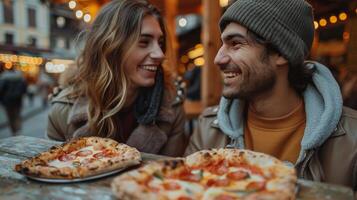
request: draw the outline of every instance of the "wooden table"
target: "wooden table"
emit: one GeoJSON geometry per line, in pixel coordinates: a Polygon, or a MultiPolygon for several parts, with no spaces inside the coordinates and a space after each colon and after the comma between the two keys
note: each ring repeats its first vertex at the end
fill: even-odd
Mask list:
{"type": "MultiPolygon", "coordinates": [[[[93,199],[108,200],[115,199],[111,192],[110,184],[115,175],[95,180],[77,183],[55,184],[44,183],[30,180],[14,171],[13,170],[13,166],[23,160],[46,150],[57,143],[53,141],[31,137],[23,136],[16,137],[12,137],[0,140],[0,199],[5,199],[9,200],[14,199],[18,200],[23,199],[72,199],[76,200],[87,199],[93,199]]],[[[298,198],[300,200],[311,200],[315,199],[324,200],[324,199],[353,200],[353,193],[351,189],[345,187],[303,180],[299,180],[298,183],[299,187],[298,198]]],[[[162,159],[167,157],[143,153],[142,156],[144,161],[162,159]]]]}

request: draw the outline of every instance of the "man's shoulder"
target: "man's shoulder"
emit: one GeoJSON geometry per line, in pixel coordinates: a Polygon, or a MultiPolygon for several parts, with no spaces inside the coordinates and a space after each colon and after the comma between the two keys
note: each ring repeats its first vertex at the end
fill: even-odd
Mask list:
{"type": "Polygon", "coordinates": [[[342,117],[348,118],[352,120],[357,120],[357,110],[355,110],[351,108],[347,107],[343,107],[342,117]]]}
{"type": "Polygon", "coordinates": [[[336,131],[338,135],[347,134],[348,136],[353,138],[357,145],[357,111],[353,109],[347,107],[343,107],[343,111],[336,131]]]}
{"type": "Polygon", "coordinates": [[[203,126],[206,126],[203,128],[212,128],[219,129],[218,119],[217,118],[217,114],[219,109],[219,105],[215,105],[215,106],[208,107],[204,109],[200,116],[200,124],[203,129],[202,125],[203,126]]]}
{"type": "Polygon", "coordinates": [[[205,108],[201,115],[202,117],[207,118],[213,118],[217,117],[218,109],[219,109],[219,105],[214,105],[216,106],[212,106],[205,108]]]}

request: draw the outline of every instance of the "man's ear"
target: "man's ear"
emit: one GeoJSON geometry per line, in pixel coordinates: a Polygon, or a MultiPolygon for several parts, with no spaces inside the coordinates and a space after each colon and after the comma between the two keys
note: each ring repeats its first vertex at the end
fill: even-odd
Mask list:
{"type": "Polygon", "coordinates": [[[277,66],[288,65],[288,63],[287,59],[285,59],[280,53],[279,55],[278,53],[277,58],[275,61],[277,66]]]}

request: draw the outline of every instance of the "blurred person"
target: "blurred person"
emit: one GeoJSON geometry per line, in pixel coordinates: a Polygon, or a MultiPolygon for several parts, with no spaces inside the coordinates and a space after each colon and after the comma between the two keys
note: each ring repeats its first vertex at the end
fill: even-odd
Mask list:
{"type": "Polygon", "coordinates": [[[73,86],[76,80],[76,76],[78,73],[78,67],[73,63],[74,64],[69,64],[67,68],[59,75],[58,81],[58,85],[55,87],[53,89],[52,93],[49,94],[48,98],[50,101],[62,91],[62,90],[67,88],[73,86]]]}
{"type": "Polygon", "coordinates": [[[29,85],[28,83],[27,92],[27,96],[29,100],[29,104],[32,106],[34,102],[34,96],[36,95],[37,91],[37,87],[35,83],[30,83],[29,85]]]}
{"type": "Polygon", "coordinates": [[[74,76],[75,81],[54,97],[52,101],[52,107],[49,113],[47,135],[51,139],[63,141],[84,136],[94,136],[107,137],[132,146],[143,152],[173,156],[181,156],[186,146],[186,138],[184,132],[184,113],[182,105],[176,104],[174,107],[175,93],[170,74],[163,66],[167,47],[167,38],[166,31],[162,17],[157,9],[145,1],[141,0],[114,0],[103,7],[87,32],[85,45],[78,60],[78,74],[74,76]]]}
{"type": "Polygon", "coordinates": [[[354,110],[343,107],[341,93],[338,85],[328,68],[317,62],[305,60],[310,50],[314,36],[313,14],[312,8],[305,0],[237,0],[226,11],[220,19],[220,25],[222,45],[217,54],[214,61],[220,68],[222,73],[224,86],[219,106],[206,109],[200,117],[198,126],[191,138],[185,154],[189,154],[202,149],[229,147],[233,148],[248,149],[269,154],[295,166],[299,178],[345,185],[357,190],[357,114],[354,110]]]}
{"type": "Polygon", "coordinates": [[[183,77],[188,83],[187,89],[186,93],[187,99],[195,101],[197,101],[201,99],[201,67],[195,67],[191,70],[186,71],[183,77]]]}
{"type": "Polygon", "coordinates": [[[16,136],[21,128],[21,121],[22,101],[23,97],[26,92],[27,85],[25,79],[20,71],[11,68],[11,69],[3,71],[0,76],[0,102],[5,109],[8,120],[12,134],[16,136]]]}
{"type": "Polygon", "coordinates": [[[39,93],[41,96],[42,100],[42,104],[43,108],[46,108],[48,105],[48,100],[49,96],[51,93],[54,86],[54,82],[52,78],[43,70],[41,70],[39,77],[38,83],[38,87],[39,93]]]}

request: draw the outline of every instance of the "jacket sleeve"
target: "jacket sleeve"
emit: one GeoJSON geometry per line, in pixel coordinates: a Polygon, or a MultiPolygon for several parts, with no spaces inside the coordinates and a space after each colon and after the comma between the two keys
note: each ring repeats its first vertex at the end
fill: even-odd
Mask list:
{"type": "Polygon", "coordinates": [[[69,127],[67,124],[68,115],[70,110],[70,105],[62,103],[54,103],[51,108],[48,114],[48,120],[46,136],[50,139],[61,141],[65,141],[66,139],[66,135],[68,135],[68,131],[69,127]]]}
{"type": "Polygon", "coordinates": [[[184,152],[187,145],[187,136],[186,136],[184,128],[185,124],[185,113],[182,105],[180,105],[175,109],[176,115],[176,117],[174,122],[172,126],[170,134],[168,135],[168,139],[166,144],[161,151],[161,154],[175,157],[182,156],[184,152]]]}

